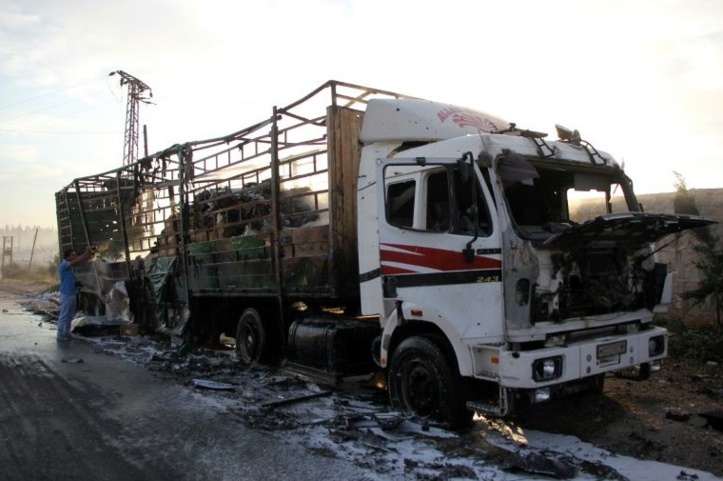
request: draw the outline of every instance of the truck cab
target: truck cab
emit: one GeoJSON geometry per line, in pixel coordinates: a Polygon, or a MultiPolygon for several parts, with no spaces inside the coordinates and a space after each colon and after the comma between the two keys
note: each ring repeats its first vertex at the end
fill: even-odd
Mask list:
{"type": "Polygon", "coordinates": [[[360,282],[363,314],[379,314],[382,331],[377,360],[388,372],[387,381],[392,403],[402,410],[463,424],[472,410],[502,416],[512,413],[516,400],[541,401],[565,392],[586,387],[601,389],[606,372],[637,368],[644,378],[667,354],[667,330],[653,325],[653,312],[668,303],[672,278],[656,259],[653,242],[665,235],[711,223],[695,216],[656,215],[644,213],[635,197],[630,180],[610,154],[598,150],[574,133],[560,127],[560,140],[550,142],[543,133],[517,129],[515,125],[480,112],[432,102],[403,99],[370,101],[360,137],[363,144],[358,185],[360,282]]]}

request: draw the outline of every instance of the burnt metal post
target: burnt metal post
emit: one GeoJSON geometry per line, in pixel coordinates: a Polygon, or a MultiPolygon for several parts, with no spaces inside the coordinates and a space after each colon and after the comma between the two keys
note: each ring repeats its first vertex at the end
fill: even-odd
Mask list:
{"type": "Polygon", "coordinates": [[[279,134],[278,122],[279,118],[278,109],[274,105],[273,110],[271,133],[271,175],[272,185],[271,206],[274,228],[272,242],[274,271],[277,289],[276,296],[279,308],[278,319],[279,331],[281,339],[281,346],[285,346],[284,326],[285,322],[284,317],[284,300],[283,270],[281,254],[281,233],[282,225],[280,207],[280,192],[281,182],[279,168],[278,138],[279,134]]]}
{"type": "Polygon", "coordinates": [[[126,218],[126,214],[123,202],[123,198],[121,190],[121,181],[122,177],[121,175],[123,171],[120,168],[116,173],[116,196],[118,204],[118,216],[120,219],[119,225],[123,239],[126,271],[129,280],[131,276],[129,241],[127,231],[126,218]]]}
{"type": "MultiPolygon", "coordinates": [[[[78,178],[74,182],[76,196],[83,228],[85,239],[85,247],[92,245],[86,216],[81,193],[80,184],[78,178]]],[[[71,242],[71,248],[77,249],[79,248],[75,246],[75,242],[74,238],[71,242]]]]}

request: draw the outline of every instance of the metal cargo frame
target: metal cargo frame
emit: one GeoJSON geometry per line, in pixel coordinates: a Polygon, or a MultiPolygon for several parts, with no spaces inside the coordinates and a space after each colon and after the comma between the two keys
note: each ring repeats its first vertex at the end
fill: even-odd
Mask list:
{"type": "MultiPolygon", "coordinates": [[[[282,108],[274,108],[270,118],[223,137],[175,145],[109,172],[76,179],[56,194],[60,249],[83,250],[86,245],[97,245],[102,260],[119,264],[117,268],[101,270],[112,278],[96,280],[105,286],[118,280],[132,281],[136,295],[152,296],[158,312],[170,307],[176,317],[192,298],[266,297],[280,305],[297,299],[342,300],[358,298],[358,270],[356,234],[356,188],[360,147],[358,137],[366,104],[372,98],[409,98],[400,94],[330,80],[304,97],[282,108]],[[175,260],[162,263],[170,270],[156,269],[163,257],[175,260]]],[[[158,321],[168,327],[179,326],[179,320],[159,314],[158,321]]],[[[85,289],[102,296],[105,288],[85,289]]]]}

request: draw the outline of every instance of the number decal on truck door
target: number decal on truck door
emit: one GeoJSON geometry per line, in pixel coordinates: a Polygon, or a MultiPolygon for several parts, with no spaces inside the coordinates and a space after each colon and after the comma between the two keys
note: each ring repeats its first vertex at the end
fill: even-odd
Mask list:
{"type": "Polygon", "coordinates": [[[490,275],[486,276],[481,276],[477,278],[477,283],[497,282],[501,282],[501,279],[499,275],[490,275]]]}

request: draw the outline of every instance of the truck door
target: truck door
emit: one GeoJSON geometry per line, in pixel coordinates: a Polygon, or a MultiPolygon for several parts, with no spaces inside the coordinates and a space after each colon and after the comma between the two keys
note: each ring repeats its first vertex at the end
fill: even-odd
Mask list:
{"type": "Polygon", "coordinates": [[[417,306],[411,311],[419,320],[437,323],[445,332],[465,341],[482,340],[493,342],[503,339],[501,237],[494,202],[477,166],[466,168],[455,159],[394,159],[385,161],[384,167],[378,171],[382,177],[380,185],[384,185],[384,201],[380,203],[379,219],[380,261],[385,313],[391,313],[401,300],[404,306],[417,306]]]}

